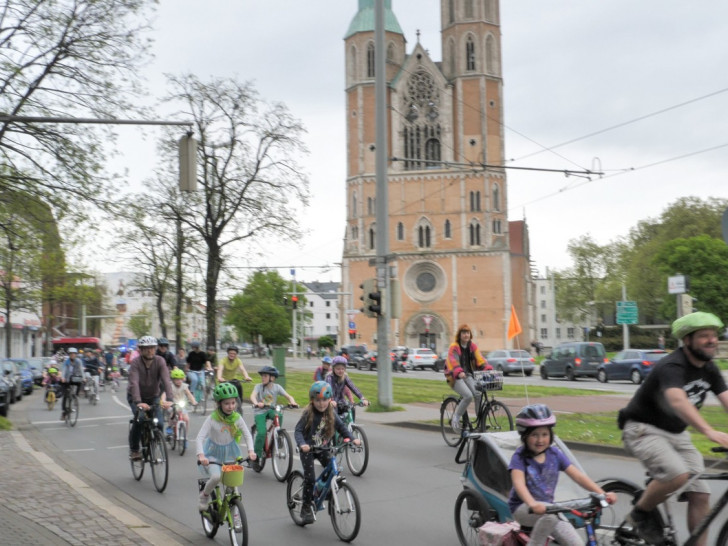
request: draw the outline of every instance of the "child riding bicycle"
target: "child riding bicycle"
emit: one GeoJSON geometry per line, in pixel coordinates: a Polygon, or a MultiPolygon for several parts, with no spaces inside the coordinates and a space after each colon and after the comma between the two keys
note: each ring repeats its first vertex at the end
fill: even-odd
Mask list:
{"type": "MultiPolygon", "coordinates": [[[[275,406],[279,395],[284,396],[292,406],[298,406],[294,398],[286,392],[283,387],[275,383],[275,379],[279,376],[278,370],[272,366],[265,366],[258,371],[261,377],[261,383],[257,384],[251,394],[251,402],[254,407],[254,417],[256,428],[256,434],[254,442],[254,449],[258,457],[263,457],[263,453],[265,441],[267,420],[275,418],[275,410],[269,406],[275,406]]],[[[281,426],[283,425],[283,416],[280,414],[279,418],[281,426]]]]}
{"type": "Polygon", "coordinates": [[[230,383],[226,382],[218,385],[214,390],[213,397],[217,404],[217,408],[205,420],[199,432],[196,440],[197,448],[197,457],[200,464],[200,471],[204,476],[209,478],[200,494],[198,507],[201,513],[206,510],[210,500],[210,494],[221,480],[221,467],[210,462],[222,463],[236,459],[242,455],[240,443],[243,438],[248,449],[248,454],[251,460],[256,460],[255,451],[251,448],[253,442],[250,430],[240,414],[235,411],[238,393],[236,387],[230,383]]]}
{"type": "MultiPolygon", "coordinates": [[[[174,368],[170,373],[170,377],[172,382],[172,392],[173,398],[172,402],[177,406],[177,411],[178,419],[184,422],[189,429],[189,418],[187,410],[181,402],[188,401],[192,406],[196,406],[197,403],[188,386],[184,381],[186,377],[185,372],[178,368],[174,368]]],[[[167,422],[170,419],[174,410],[171,407],[167,414],[167,422]]],[[[166,400],[166,393],[162,393],[161,400],[164,404],[166,400]]],[[[169,430],[166,432],[170,433],[173,431],[169,430]]]]}
{"type": "MultiPolygon", "coordinates": [[[[604,494],[603,490],[590,478],[575,466],[563,452],[553,445],[553,428],[556,423],[556,418],[548,407],[542,404],[535,404],[524,407],[517,416],[516,425],[523,445],[517,449],[512,458],[509,467],[513,486],[509,496],[509,506],[515,520],[523,526],[531,527],[529,546],[545,546],[552,535],[561,546],[582,546],[584,542],[570,522],[560,519],[557,514],[546,514],[547,505],[553,503],[559,472],[563,471],[580,486],[595,493],[604,494]]],[[[613,505],[617,498],[612,492],[606,494],[606,501],[613,505]]]]}
{"type": "Polygon", "coordinates": [[[338,356],[333,359],[332,363],[333,373],[327,376],[326,380],[330,385],[332,389],[332,405],[337,408],[338,413],[345,412],[349,405],[353,405],[353,397],[352,393],[356,395],[365,406],[369,405],[368,401],[350,378],[346,372],[347,362],[346,358],[342,356],[338,356]]]}
{"type": "Polygon", "coordinates": [[[324,452],[311,452],[311,446],[317,447],[328,445],[331,441],[336,431],[347,440],[353,440],[355,445],[360,445],[360,440],[352,438],[348,429],[334,410],[332,402],[333,391],[329,383],[322,381],[317,381],[312,384],[309,391],[309,403],[304,410],[295,428],[295,437],[296,443],[300,450],[300,456],[304,477],[301,516],[303,525],[314,523],[314,517],[311,505],[315,480],[314,459],[318,459],[324,467],[328,465],[329,455],[324,452]]]}

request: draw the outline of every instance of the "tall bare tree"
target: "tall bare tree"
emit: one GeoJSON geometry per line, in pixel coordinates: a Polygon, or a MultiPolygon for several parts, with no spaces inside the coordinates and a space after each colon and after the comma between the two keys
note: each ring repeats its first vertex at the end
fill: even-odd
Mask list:
{"type": "Polygon", "coordinates": [[[280,103],[268,104],[261,100],[251,84],[238,82],[233,79],[212,79],[206,83],[190,74],[169,78],[173,90],[167,100],[183,104],[183,114],[192,117],[198,139],[199,191],[182,195],[175,207],[184,231],[191,228],[202,240],[206,249],[205,280],[208,345],[215,345],[217,338],[217,296],[220,277],[226,262],[236,250],[241,252],[243,242],[266,237],[273,252],[278,240],[293,239],[299,235],[298,218],[309,198],[308,179],[297,162],[306,150],[301,139],[305,131],[300,122],[280,103]]]}
{"type": "Polygon", "coordinates": [[[0,163],[13,166],[15,175],[0,179],[0,192],[10,189],[28,192],[62,210],[80,199],[100,200],[104,194],[104,179],[100,174],[105,160],[101,137],[107,140],[112,133],[98,126],[10,121],[6,117],[99,118],[127,117],[140,110],[132,100],[140,91],[138,75],[148,56],[149,43],[144,34],[149,27],[147,21],[155,2],[151,0],[6,0],[0,8],[0,110],[6,121],[0,121],[0,163]]]}

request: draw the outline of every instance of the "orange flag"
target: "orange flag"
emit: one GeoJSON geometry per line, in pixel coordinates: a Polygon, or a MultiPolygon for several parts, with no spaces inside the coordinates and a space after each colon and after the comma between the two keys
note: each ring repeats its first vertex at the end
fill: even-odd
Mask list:
{"type": "Polygon", "coordinates": [[[511,339],[522,332],[521,326],[516,313],[515,307],[512,304],[511,309],[511,314],[508,329],[508,339],[511,339]]]}

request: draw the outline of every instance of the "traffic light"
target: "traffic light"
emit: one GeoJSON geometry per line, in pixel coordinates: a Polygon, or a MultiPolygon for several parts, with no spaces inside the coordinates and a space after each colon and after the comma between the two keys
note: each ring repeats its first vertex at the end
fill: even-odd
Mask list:
{"type": "Polygon", "coordinates": [[[292,304],[293,309],[297,309],[298,299],[299,298],[295,295],[294,294],[291,298],[292,304]]]}
{"type": "Polygon", "coordinates": [[[383,307],[382,302],[382,293],[378,290],[376,279],[367,279],[359,286],[362,290],[362,294],[360,298],[364,304],[360,311],[364,312],[368,317],[376,317],[382,314],[383,307]]]}

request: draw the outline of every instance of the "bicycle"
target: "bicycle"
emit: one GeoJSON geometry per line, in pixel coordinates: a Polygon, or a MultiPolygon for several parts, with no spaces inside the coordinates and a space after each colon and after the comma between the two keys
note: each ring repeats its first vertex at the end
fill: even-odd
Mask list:
{"type": "MultiPolygon", "coordinates": [[[[208,402],[213,399],[213,393],[215,386],[215,378],[213,370],[201,370],[204,372],[202,381],[198,381],[193,394],[198,404],[194,408],[195,414],[198,410],[198,407],[202,412],[202,416],[206,415],[208,402]]],[[[198,374],[200,372],[192,372],[198,374]]]]}
{"type": "MultiPolygon", "coordinates": [[[[201,513],[201,517],[203,530],[208,538],[213,538],[221,525],[228,524],[229,539],[234,546],[247,546],[249,537],[247,520],[240,493],[238,488],[242,485],[244,476],[243,464],[249,463],[249,459],[238,458],[236,461],[224,463],[209,462],[222,467],[221,478],[219,483],[211,493],[207,510],[201,513]]],[[[208,478],[198,478],[198,488],[201,493],[207,482],[208,478]]]]}
{"type": "Polygon", "coordinates": [[[129,442],[131,446],[131,433],[135,418],[141,427],[141,459],[130,459],[132,473],[136,481],[140,481],[144,473],[145,463],[148,463],[151,469],[153,482],[157,491],[161,493],[165,490],[168,479],[169,466],[165,441],[156,416],[157,406],[152,406],[148,411],[139,410],[134,418],[130,420],[129,435],[129,442]]]}
{"type": "MultiPolygon", "coordinates": [[[[354,439],[358,438],[361,442],[359,447],[352,442],[343,442],[344,439],[336,432],[334,440],[334,445],[343,445],[346,447],[345,456],[348,468],[354,476],[361,476],[367,468],[369,459],[369,446],[367,436],[361,425],[355,424],[353,408],[351,404],[347,404],[344,406],[336,407],[338,412],[341,408],[340,414],[351,435],[354,439]]],[[[340,466],[343,456],[339,453],[337,462],[340,466]]],[[[353,405],[363,407],[363,402],[359,402],[353,405]]]]}
{"type": "Polygon", "coordinates": [[[456,408],[462,398],[461,396],[447,395],[440,406],[440,423],[441,433],[446,444],[452,447],[457,447],[462,443],[464,432],[500,432],[514,429],[513,419],[510,410],[501,402],[496,400],[494,395],[488,396],[488,392],[503,389],[503,374],[499,371],[485,371],[474,374],[476,389],[482,393],[474,421],[469,418],[467,411],[462,416],[462,433],[454,430],[452,426],[452,420],[456,408]]]}
{"type": "MultiPolygon", "coordinates": [[[[344,446],[327,446],[323,447],[312,447],[312,452],[328,452],[330,456],[328,464],[319,475],[314,486],[312,505],[315,521],[317,512],[327,508],[331,519],[334,530],[339,539],[345,542],[350,542],[355,539],[359,531],[361,523],[361,513],[359,500],[354,490],[346,481],[346,477],[341,474],[336,459],[337,452],[344,450],[344,446]]],[[[287,505],[291,516],[295,524],[301,526],[305,525],[301,516],[301,512],[303,505],[303,490],[304,478],[302,472],[294,470],[288,478],[287,489],[287,505]]]]}
{"type": "Polygon", "coordinates": [[[65,425],[72,427],[76,425],[79,413],[79,402],[77,392],[81,383],[72,382],[69,383],[65,393],[63,395],[63,408],[65,416],[65,425]]]}
{"type": "Polygon", "coordinates": [[[84,397],[88,399],[91,405],[96,405],[98,398],[98,390],[95,382],[92,375],[87,373],[83,388],[84,392],[84,397]]]}
{"type": "Polygon", "coordinates": [[[169,418],[168,425],[169,429],[166,434],[166,439],[169,444],[169,448],[173,451],[179,446],[179,452],[180,456],[184,455],[187,447],[187,426],[185,422],[178,417],[180,413],[187,403],[183,400],[183,401],[173,404],[169,418]]]}
{"type": "MultiPolygon", "coordinates": [[[[285,429],[281,428],[280,423],[280,419],[282,411],[287,408],[294,408],[299,406],[264,405],[264,409],[273,409],[275,414],[274,418],[269,420],[265,434],[264,455],[251,462],[251,466],[255,472],[261,472],[265,465],[266,459],[272,459],[272,466],[274,475],[279,482],[283,482],[287,480],[292,470],[293,460],[292,451],[292,442],[290,436],[285,429]]],[[[253,438],[255,438],[257,431],[256,425],[252,425],[251,430],[253,438]]]]}
{"type": "MultiPolygon", "coordinates": [[[[649,514],[664,531],[663,546],[679,546],[676,529],[674,525],[668,502],[664,502],[649,514]]],[[[728,504],[728,488],[714,504],[706,516],[691,533],[682,546],[693,546],[701,535],[706,532],[711,524],[728,504]]],[[[614,534],[613,544],[625,546],[642,546],[646,543],[639,538],[628,523],[623,519],[627,514],[623,514],[614,534]]],[[[630,497],[633,505],[642,493],[643,489],[631,482],[619,479],[611,479],[599,483],[605,491],[613,491],[617,490],[630,497]]],[[[703,473],[693,476],[688,483],[694,480],[728,480],[728,471],[718,473],[703,473]]],[[[726,521],[720,529],[715,546],[728,546],[728,521],[726,521]]],[[[728,454],[728,449],[721,447],[712,447],[711,452],[728,454]]],[[[647,484],[652,479],[648,475],[647,484]]],[[[684,490],[684,486],[678,491],[684,490]]]]}

